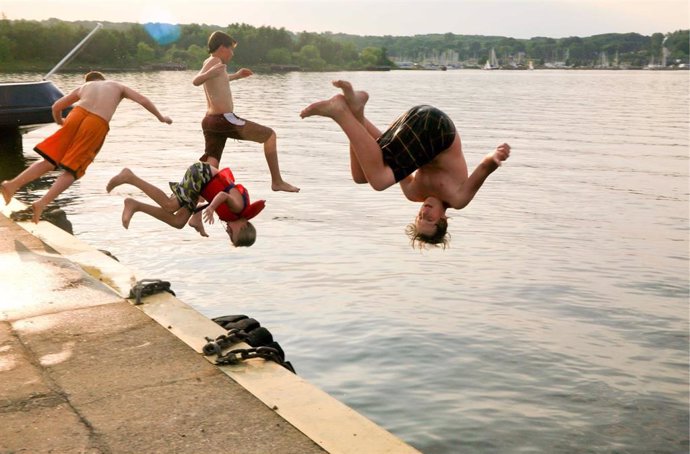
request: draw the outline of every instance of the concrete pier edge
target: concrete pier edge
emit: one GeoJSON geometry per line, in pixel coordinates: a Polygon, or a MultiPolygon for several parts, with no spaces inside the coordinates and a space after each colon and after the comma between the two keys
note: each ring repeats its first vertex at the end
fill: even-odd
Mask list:
{"type": "MultiPolygon", "coordinates": [[[[251,359],[234,366],[215,366],[327,452],[348,454],[377,453],[405,454],[419,452],[386,430],[305,380],[273,362],[260,359],[251,359]]],[[[123,264],[46,221],[42,221],[37,224],[30,222],[15,222],[22,228],[107,287],[120,298],[126,299],[132,286],[140,279],[165,279],[165,276],[137,276],[123,264]]],[[[214,338],[225,333],[224,329],[169,293],[161,293],[143,298],[144,304],[133,306],[137,308],[214,365],[216,356],[204,357],[201,348],[206,342],[205,337],[214,338]]],[[[6,206],[0,197],[0,211],[8,218],[12,212],[27,208],[24,204],[14,199],[6,206]]],[[[241,343],[231,348],[251,348],[241,343]]]]}

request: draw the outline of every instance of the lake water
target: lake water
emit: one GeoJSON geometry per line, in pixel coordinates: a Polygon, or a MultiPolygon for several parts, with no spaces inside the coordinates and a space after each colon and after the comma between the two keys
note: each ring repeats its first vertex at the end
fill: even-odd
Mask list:
{"type": "MultiPolygon", "coordinates": [[[[203,90],[190,84],[194,72],[124,73],[111,75],[149,96],[175,123],[168,126],[127,100],[114,117],[106,144],[85,177],[58,199],[79,239],[113,253],[140,277],[170,280],[177,296],[209,317],[243,312],[259,320],[279,341],[300,375],[426,453],[688,453],[689,173],[689,72],[640,71],[464,71],[261,74],[233,83],[236,113],[277,130],[280,162],[285,179],[303,189],[299,194],[273,193],[260,144],[228,141],[221,164],[230,166],[255,199],[267,198],[267,209],[254,221],[259,237],[252,248],[230,248],[220,225],[209,226],[210,238],[202,238],[189,228],[179,231],[138,213],[127,231],[119,222],[124,196],[144,197],[136,188],[122,187],[107,195],[105,182],[125,165],[162,187],[178,179],[204,150],[200,122],[205,108],[203,90]],[[343,77],[371,93],[367,114],[381,129],[412,104],[430,103],[449,113],[459,129],[470,170],[500,142],[512,144],[512,158],[489,178],[467,209],[450,213],[451,248],[421,252],[411,249],[403,228],[414,218],[419,205],[407,202],[397,186],[380,193],[350,182],[346,138],[329,119],[299,119],[299,111],[310,102],[336,94],[329,81],[343,77]]],[[[3,179],[37,157],[32,147],[56,129],[53,124],[24,135],[24,157],[3,158],[3,179]]],[[[52,176],[16,195],[25,202],[43,193],[52,176]]],[[[80,84],[79,75],[58,75],[53,80],[65,92],[80,84]]],[[[37,79],[39,75],[2,75],[3,80],[37,79]]]]}

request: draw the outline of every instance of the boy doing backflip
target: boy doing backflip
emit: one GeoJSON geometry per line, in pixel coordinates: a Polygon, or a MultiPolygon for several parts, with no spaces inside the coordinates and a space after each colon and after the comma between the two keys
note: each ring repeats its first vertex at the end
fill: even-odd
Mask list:
{"type": "Polygon", "coordinates": [[[414,222],[408,226],[407,231],[413,245],[448,245],[446,208],[462,209],[470,203],[488,176],[500,166],[510,155],[510,145],[503,143],[485,157],[475,170],[469,175],[459,136],[451,119],[442,111],[427,105],[417,106],[400,116],[383,134],[364,116],[364,108],[369,96],[365,91],[354,91],[349,82],[340,80],[332,83],[344,92],[327,100],[312,103],[301,112],[301,117],[324,116],[333,119],[348,137],[350,144],[350,163],[353,180],[358,184],[369,183],[375,190],[382,191],[398,182],[407,200],[423,203],[414,222]]]}
{"type": "Polygon", "coordinates": [[[161,114],[153,103],[145,96],[119,82],[108,80],[99,72],[93,71],[85,74],[85,83],[54,103],[52,107],[52,114],[55,122],[62,127],[36,146],[34,150],[43,157],[12,180],[0,182],[0,189],[7,205],[18,189],[59,166],[63,171],[45,195],[32,204],[34,223],[38,223],[45,207],[72,184],[75,180],[81,178],[100,150],[109,131],[109,123],[121,101],[126,98],[139,104],[158,118],[160,122],[171,124],[173,120],[161,114]],[[64,121],[61,115],[62,110],[75,105],[64,121]]]}
{"type": "Polygon", "coordinates": [[[232,74],[228,74],[226,65],[232,60],[237,42],[224,32],[216,31],[208,39],[208,50],[211,55],[205,60],[201,69],[192,81],[195,86],[203,85],[207,103],[207,112],[201,124],[205,139],[205,152],[199,160],[206,162],[217,168],[223,152],[227,138],[251,141],[264,144],[264,152],[271,176],[273,191],[299,192],[298,188],[284,181],[280,172],[277,151],[277,140],[275,132],[270,128],[239,117],[234,114],[234,104],[229,82],[250,76],[254,73],[249,69],[243,68],[232,74]]]}
{"type": "MultiPolygon", "coordinates": [[[[210,224],[214,224],[214,211],[226,225],[226,230],[234,247],[251,246],[256,240],[256,230],[249,220],[255,216],[263,209],[265,201],[261,200],[250,204],[248,191],[241,184],[236,184],[231,171],[227,168],[220,171],[208,163],[196,162],[188,168],[180,182],[169,184],[173,194],[169,196],[162,190],[141,178],[126,168],[110,180],[105,189],[109,194],[114,188],[123,184],[133,185],[141,190],[158,205],[153,206],[130,198],[125,199],[122,215],[122,224],[127,229],[135,212],[143,212],[180,230],[197,210],[197,201],[201,197],[210,202],[203,212],[204,219],[210,224]]],[[[193,226],[204,236],[206,236],[203,225],[193,226]]]]}

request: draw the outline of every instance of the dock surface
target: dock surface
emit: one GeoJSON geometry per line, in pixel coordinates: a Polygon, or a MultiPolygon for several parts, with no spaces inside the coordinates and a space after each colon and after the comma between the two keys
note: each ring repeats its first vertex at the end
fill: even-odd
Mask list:
{"type": "Polygon", "coordinates": [[[204,341],[201,331],[213,336],[224,330],[169,294],[155,295],[139,307],[126,298],[133,276],[121,271],[123,266],[44,221],[38,224],[16,223],[0,213],[0,453],[28,452],[81,453],[330,453],[413,453],[418,452],[391,434],[277,364],[256,358],[237,366],[217,366],[200,352],[204,341]]]}

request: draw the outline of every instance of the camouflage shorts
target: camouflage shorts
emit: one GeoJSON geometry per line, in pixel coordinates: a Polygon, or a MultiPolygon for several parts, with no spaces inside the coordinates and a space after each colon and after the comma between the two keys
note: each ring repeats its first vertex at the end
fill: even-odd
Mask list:
{"type": "Polygon", "coordinates": [[[211,165],[201,162],[197,162],[188,168],[180,183],[170,182],[169,185],[174,195],[182,208],[186,208],[194,212],[203,187],[212,179],[211,165]]]}

